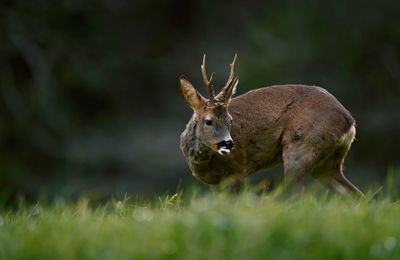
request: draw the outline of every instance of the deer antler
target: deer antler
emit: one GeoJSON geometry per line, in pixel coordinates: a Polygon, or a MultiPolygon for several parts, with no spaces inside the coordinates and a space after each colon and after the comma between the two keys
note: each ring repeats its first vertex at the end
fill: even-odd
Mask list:
{"type": "Polygon", "coordinates": [[[215,95],[214,93],[212,81],[214,73],[214,71],[211,75],[209,79],[208,78],[206,71],[206,67],[205,62],[206,58],[206,54],[204,54],[203,59],[203,61],[201,67],[202,75],[204,83],[206,87],[207,92],[210,99],[210,100],[214,100],[215,95]]]}
{"type": "Polygon", "coordinates": [[[235,80],[235,64],[237,56],[237,53],[236,53],[232,62],[230,65],[230,75],[226,84],[224,88],[225,90],[225,88],[230,86],[235,80]]]}
{"type": "Polygon", "coordinates": [[[238,79],[236,76],[235,71],[235,64],[237,56],[237,54],[235,54],[234,58],[231,64],[230,65],[230,74],[228,80],[226,84],[221,91],[217,96],[216,99],[223,100],[221,101],[226,101],[227,97],[227,93],[229,97],[227,98],[231,98],[230,97],[234,91],[233,91],[236,85],[237,85],[238,79]]]}

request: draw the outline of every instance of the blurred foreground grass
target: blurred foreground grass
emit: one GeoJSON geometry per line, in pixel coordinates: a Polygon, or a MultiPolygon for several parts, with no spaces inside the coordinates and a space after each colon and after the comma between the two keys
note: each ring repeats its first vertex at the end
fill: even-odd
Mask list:
{"type": "Polygon", "coordinates": [[[342,198],[317,195],[308,195],[296,200],[283,199],[273,194],[255,195],[249,191],[237,196],[230,196],[222,194],[188,195],[181,193],[166,196],[153,201],[112,201],[102,206],[93,206],[84,198],[73,204],[57,203],[46,206],[24,206],[15,211],[2,210],[0,214],[0,259],[188,259],[400,259],[400,204],[386,197],[360,202],[351,202],[342,198]]]}

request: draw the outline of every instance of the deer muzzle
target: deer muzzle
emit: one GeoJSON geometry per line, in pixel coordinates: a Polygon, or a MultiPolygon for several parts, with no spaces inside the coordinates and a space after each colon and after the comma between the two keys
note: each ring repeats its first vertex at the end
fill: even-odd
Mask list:
{"type": "Polygon", "coordinates": [[[228,155],[231,151],[234,145],[233,140],[229,139],[227,140],[225,140],[217,144],[217,150],[220,155],[228,155]]]}

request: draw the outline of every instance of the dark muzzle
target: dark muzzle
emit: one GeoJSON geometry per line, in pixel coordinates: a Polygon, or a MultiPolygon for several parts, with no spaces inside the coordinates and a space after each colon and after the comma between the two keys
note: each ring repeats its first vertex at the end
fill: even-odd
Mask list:
{"type": "Polygon", "coordinates": [[[234,144],[232,140],[225,140],[217,144],[217,149],[225,148],[226,149],[231,150],[233,148],[234,144]]]}

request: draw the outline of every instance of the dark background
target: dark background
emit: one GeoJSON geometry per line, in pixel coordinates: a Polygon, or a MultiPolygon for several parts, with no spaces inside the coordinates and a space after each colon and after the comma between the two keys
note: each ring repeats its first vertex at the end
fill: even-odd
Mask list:
{"type": "MultiPolygon", "coordinates": [[[[42,0],[38,1],[1,1],[0,9],[0,201],[11,202],[20,197],[35,199],[42,196],[72,199],[83,195],[95,199],[140,194],[144,196],[177,189],[178,184],[203,186],[192,177],[179,149],[179,136],[192,112],[181,100],[177,78],[184,73],[204,92],[200,76],[200,65],[203,53],[208,54],[208,69],[216,72],[216,82],[222,85],[228,75],[228,65],[234,54],[238,52],[237,71],[241,79],[238,89],[239,94],[254,88],[275,84],[299,83],[323,86],[340,100],[352,113],[358,124],[357,140],[349,153],[345,171],[350,179],[365,190],[372,185],[383,184],[387,172],[399,173],[400,133],[400,1],[394,1],[329,1],[151,1],[147,0],[59,1],[42,0]]],[[[269,179],[271,174],[258,175],[269,179]]]]}

